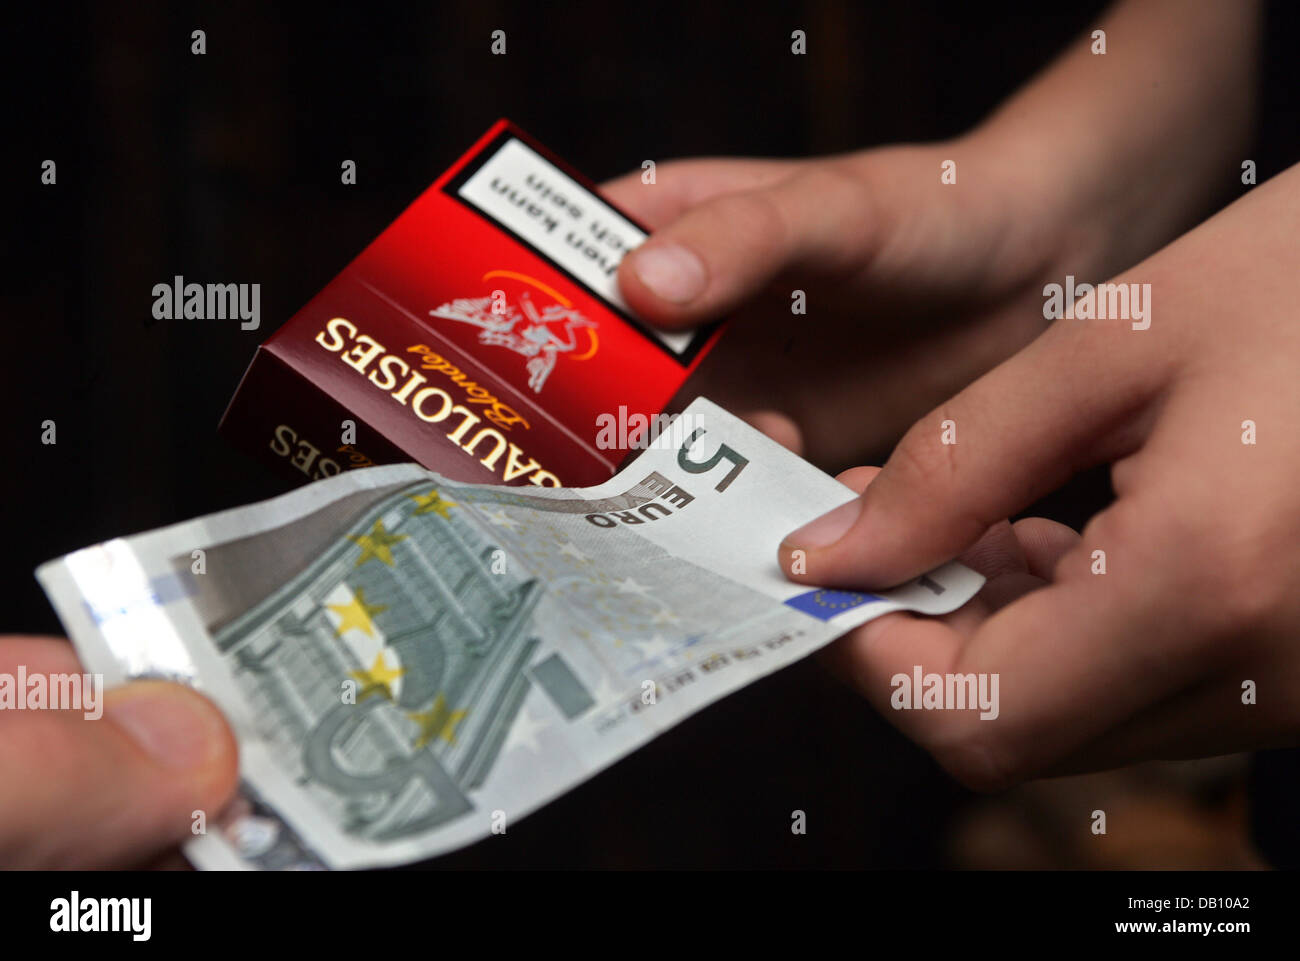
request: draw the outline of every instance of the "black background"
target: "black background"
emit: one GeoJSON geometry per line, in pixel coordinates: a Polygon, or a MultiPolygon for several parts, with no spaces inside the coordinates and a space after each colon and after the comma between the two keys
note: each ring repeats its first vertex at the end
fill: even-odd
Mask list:
{"type": "MultiPolygon", "coordinates": [[[[5,345],[4,631],[61,631],[31,572],[38,563],[79,547],[279,493],[282,483],[226,446],[214,428],[255,347],[324,285],[495,120],[506,115],[597,181],[639,167],[642,160],[706,154],[800,156],[955,135],[972,125],[1093,22],[1101,3],[1012,4],[960,2],[749,4],[512,4],[461,2],[272,8],[253,3],[68,6],[25,4],[6,12],[7,82],[3,313],[5,345]],[[262,329],[244,333],[234,321],[153,321],[151,288],[177,274],[198,282],[261,283],[262,329]],[[809,56],[790,56],[790,32],[808,31],[809,56]],[[44,159],[58,162],[58,186],[39,184],[44,159]],[[341,160],[357,161],[358,185],[340,184],[341,160]],[[507,31],[508,55],[489,54],[494,29],[507,31]],[[40,444],[41,422],[57,422],[58,445],[40,444]],[[206,30],[207,55],[190,54],[193,29],[206,30]]],[[[440,860],[434,866],[933,866],[943,863],[944,831],[965,794],[814,660],[792,667],[721,702],[499,837],[440,860]],[[788,829],[792,809],[807,811],[809,834],[798,838],[788,829]]],[[[1294,47],[1300,38],[1296,4],[1279,3],[1270,12],[1260,144],[1253,151],[1261,180],[1300,159],[1294,47]]],[[[1105,475],[1083,478],[1040,508],[1078,527],[1108,496],[1105,475]]]]}

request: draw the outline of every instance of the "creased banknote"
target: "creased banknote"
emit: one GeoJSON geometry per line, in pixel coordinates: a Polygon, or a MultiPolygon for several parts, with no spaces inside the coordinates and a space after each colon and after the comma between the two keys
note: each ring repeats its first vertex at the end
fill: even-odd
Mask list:
{"type": "Polygon", "coordinates": [[[194,685],[222,706],[241,748],[241,796],[210,830],[187,844],[188,856],[201,868],[352,868],[403,863],[434,856],[498,832],[713,701],[809,653],[863,622],[893,610],[947,613],[973,596],[983,578],[955,562],[882,594],[809,589],[786,580],[775,559],[781,536],[853,496],[849,490],[707,400],[698,399],[618,476],[592,489],[460,486],[413,464],[352,471],[272,500],[77,551],[36,572],[87,666],[110,682],[157,676],[194,685]]]}

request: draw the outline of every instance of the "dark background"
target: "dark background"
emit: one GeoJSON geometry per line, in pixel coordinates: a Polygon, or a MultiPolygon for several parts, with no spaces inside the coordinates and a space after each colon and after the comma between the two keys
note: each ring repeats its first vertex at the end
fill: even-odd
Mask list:
{"type": "MultiPolygon", "coordinates": [[[[61,632],[31,572],[38,563],[91,543],[280,493],[282,483],[227,447],[214,428],[254,348],[324,285],[495,120],[506,115],[597,181],[639,167],[643,160],[705,154],[800,156],[955,135],[971,126],[1094,21],[1102,3],[1017,4],[961,2],[744,4],[514,4],[463,2],[273,9],[252,3],[70,6],[21,5],[7,12],[7,88],[3,314],[5,338],[5,631],[61,632]],[[262,329],[244,333],[234,321],[154,321],[151,288],[177,274],[198,282],[261,283],[262,329]],[[799,27],[809,35],[809,55],[790,56],[790,32],[799,27]],[[341,160],[357,161],[358,185],[340,184],[341,160]],[[493,29],[507,31],[508,55],[488,52],[493,29]],[[57,187],[38,182],[44,159],[57,161],[57,187]],[[207,55],[190,54],[193,29],[206,30],[207,55]],[[38,441],[46,418],[57,422],[57,446],[38,441]]],[[[496,839],[437,861],[437,866],[933,866],[945,863],[949,825],[968,799],[934,764],[812,660],[798,664],[719,703],[496,839]],[[788,829],[792,809],[806,810],[810,833],[796,838],[788,829]]],[[[1300,37],[1295,3],[1271,11],[1260,143],[1254,152],[1261,181],[1300,158],[1294,48],[1300,37]]],[[[1104,473],[1084,478],[1041,506],[1041,511],[1079,527],[1109,496],[1104,473]]]]}

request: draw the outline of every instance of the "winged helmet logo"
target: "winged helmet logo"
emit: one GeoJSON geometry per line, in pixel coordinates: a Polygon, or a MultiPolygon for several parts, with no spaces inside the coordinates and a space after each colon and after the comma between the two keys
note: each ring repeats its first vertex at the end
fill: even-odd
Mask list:
{"type": "Polygon", "coordinates": [[[558,357],[563,354],[577,360],[588,360],[599,349],[596,331],[598,324],[574,309],[570,301],[552,289],[524,275],[505,271],[492,271],[485,275],[484,280],[497,276],[506,276],[523,281],[549,296],[554,302],[539,307],[526,288],[512,304],[503,290],[496,290],[486,297],[454,299],[428,312],[433,317],[472,325],[479,328],[478,343],[505,348],[524,356],[529,386],[535,393],[540,393],[556,366],[558,357]]]}

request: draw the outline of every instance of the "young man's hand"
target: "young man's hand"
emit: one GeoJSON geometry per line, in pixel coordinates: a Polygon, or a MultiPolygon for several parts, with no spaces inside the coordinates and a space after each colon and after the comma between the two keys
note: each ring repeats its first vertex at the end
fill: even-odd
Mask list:
{"type": "Polygon", "coordinates": [[[1043,329],[1041,289],[1069,274],[1093,283],[1147,256],[1193,223],[1236,183],[1252,115],[1259,12],[1255,0],[1227,4],[1194,0],[1130,0],[1109,10],[1096,24],[1111,38],[1108,52],[1097,54],[1089,29],[1055,63],[968,135],[934,145],[886,147],[812,160],[692,160],[659,163],[654,183],[644,183],[640,171],[605,185],[608,196],[655,231],[620,267],[620,289],[634,312],[663,328],[679,329],[731,314],[731,327],[688,388],[746,416],[765,431],[826,469],[847,466],[889,448],[916,417],[1023,347],[1043,329]],[[793,313],[797,291],[803,291],[805,312],[793,313]]]}
{"type": "Polygon", "coordinates": [[[898,584],[958,554],[993,577],[982,602],[942,621],[895,613],[863,626],[839,644],[837,655],[882,713],[933,753],[955,776],[976,787],[994,788],[1034,775],[1113,766],[1142,759],[1198,757],[1294,743],[1300,738],[1300,333],[1296,230],[1300,220],[1300,167],[1294,167],[1113,281],[1151,286],[1147,330],[1128,319],[1059,320],[1030,346],[915,423],[874,481],[861,471],[847,477],[864,494],[787,537],[779,556],[786,571],[802,550],[799,581],[852,589],[898,584]],[[892,678],[919,665],[926,674],[998,674],[1001,711],[994,721],[967,710],[891,710],[892,678]],[[1083,467],[1110,462],[1117,500],[1077,535],[1038,519],[1009,527],[1004,521],[1083,467]]]}
{"type": "Polygon", "coordinates": [[[918,147],[894,147],[811,161],[692,160],[660,164],[653,186],[634,174],[605,186],[608,197],[656,230],[651,239],[625,258],[620,270],[621,290],[635,313],[666,329],[682,329],[734,311],[733,323],[691,390],[743,414],[781,412],[758,420],[759,426],[820,464],[850,464],[868,451],[885,449],[917,415],[1029,342],[1046,324],[1033,308],[1041,283],[1067,259],[1064,232],[1051,229],[1046,205],[1037,205],[996,171],[983,149],[965,142],[918,147]],[[982,183],[981,189],[960,189],[940,183],[944,160],[956,161],[961,176],[982,183]],[[794,313],[797,291],[802,291],[806,313],[794,313]]]}

